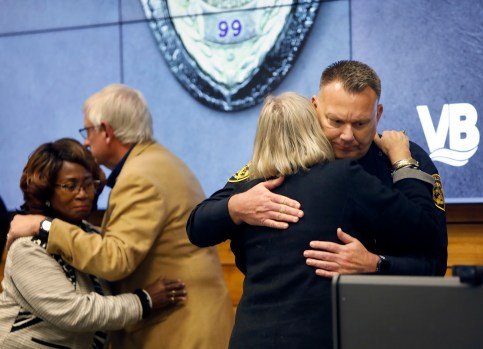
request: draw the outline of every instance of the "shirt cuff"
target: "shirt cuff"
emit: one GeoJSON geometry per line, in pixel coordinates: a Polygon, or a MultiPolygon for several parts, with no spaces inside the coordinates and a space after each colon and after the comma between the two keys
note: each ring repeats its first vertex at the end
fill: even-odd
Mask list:
{"type": "Polygon", "coordinates": [[[417,169],[409,168],[403,168],[399,170],[398,170],[393,173],[393,183],[395,183],[401,180],[406,179],[417,179],[427,183],[433,186],[435,182],[433,177],[425,172],[421,171],[417,169]]]}
{"type": "Polygon", "coordinates": [[[145,290],[141,289],[137,289],[133,292],[139,297],[142,307],[142,318],[145,319],[151,314],[152,308],[152,301],[149,295],[145,290]]]}

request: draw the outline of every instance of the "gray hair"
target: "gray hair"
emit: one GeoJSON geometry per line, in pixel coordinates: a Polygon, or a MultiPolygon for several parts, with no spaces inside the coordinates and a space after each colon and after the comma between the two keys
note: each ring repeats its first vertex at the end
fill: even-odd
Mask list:
{"type": "Polygon", "coordinates": [[[153,140],[152,118],[146,102],[143,96],[139,91],[122,84],[111,84],[104,88],[87,99],[84,104],[84,113],[95,127],[99,127],[104,120],[113,128],[116,137],[122,144],[130,144],[147,142],[153,140]]]}

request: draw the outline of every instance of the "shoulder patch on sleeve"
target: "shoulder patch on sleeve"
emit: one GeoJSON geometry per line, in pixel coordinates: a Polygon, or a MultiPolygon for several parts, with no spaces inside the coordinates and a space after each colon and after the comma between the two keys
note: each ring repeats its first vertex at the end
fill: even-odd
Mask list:
{"type": "Polygon", "coordinates": [[[249,177],[249,168],[250,162],[249,162],[231,177],[228,181],[229,182],[234,183],[243,181],[248,179],[249,177]]]}
{"type": "Polygon", "coordinates": [[[436,206],[437,207],[443,211],[445,211],[445,207],[444,194],[441,181],[441,178],[439,174],[434,174],[431,176],[435,179],[435,183],[433,187],[433,199],[436,206]]]}

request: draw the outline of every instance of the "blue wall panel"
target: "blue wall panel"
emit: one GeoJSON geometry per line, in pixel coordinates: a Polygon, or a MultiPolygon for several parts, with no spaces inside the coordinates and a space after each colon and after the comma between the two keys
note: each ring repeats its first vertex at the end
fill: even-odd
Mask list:
{"type": "MultiPolygon", "coordinates": [[[[259,105],[239,112],[222,112],[209,108],[195,100],[173,76],[158,47],[139,0],[94,0],[72,1],[50,0],[5,0],[0,3],[0,138],[2,172],[0,193],[11,210],[22,204],[17,182],[28,155],[40,143],[66,136],[78,138],[77,130],[82,124],[82,103],[90,95],[109,83],[123,82],[144,92],[152,111],[156,138],[187,162],[199,178],[207,195],[224,185],[225,181],[250,158],[259,105]]],[[[481,1],[465,0],[427,1],[415,0],[334,0],[321,2],[315,22],[298,58],[291,70],[274,92],[295,91],[309,97],[316,93],[321,71],[331,62],[352,57],[368,63],[376,69],[383,81],[382,102],[386,108],[379,130],[389,128],[406,129],[414,141],[429,150],[416,107],[422,105],[428,106],[434,127],[438,126],[443,104],[470,103],[478,112],[482,110],[481,94],[483,30],[481,22],[483,6],[481,1]]],[[[436,161],[442,175],[447,197],[452,201],[483,201],[483,181],[476,180],[483,167],[482,152],[478,149],[465,166],[457,167],[436,161]]],[[[103,196],[100,206],[105,206],[107,194],[103,196]]],[[[479,119],[476,126],[481,134],[481,123],[479,119]]]]}
{"type": "Polygon", "coordinates": [[[9,209],[17,208],[21,203],[21,193],[18,185],[21,173],[29,154],[41,143],[64,137],[73,137],[79,139],[78,129],[83,126],[82,105],[84,100],[94,91],[113,81],[118,81],[120,69],[119,64],[118,31],[116,27],[56,32],[22,36],[0,37],[0,150],[0,163],[2,164],[0,192],[9,209]]]}
{"type": "Polygon", "coordinates": [[[2,0],[0,3],[0,34],[22,32],[40,30],[60,29],[70,27],[93,25],[99,25],[118,22],[119,18],[119,7],[118,0],[2,0]]]}
{"type": "MultiPolygon", "coordinates": [[[[434,128],[438,127],[442,110],[444,104],[461,103],[469,103],[481,113],[483,109],[482,93],[483,63],[483,23],[481,19],[483,14],[483,2],[471,0],[426,1],[416,0],[392,1],[364,0],[353,0],[351,8],[352,18],[352,30],[353,58],[366,62],[376,69],[383,82],[382,102],[385,110],[379,129],[395,128],[407,130],[411,138],[429,152],[428,142],[423,131],[416,106],[425,105],[429,108],[434,128]]],[[[479,174],[483,172],[483,153],[479,148],[465,166],[457,167],[438,161],[434,162],[441,173],[446,196],[454,201],[483,201],[483,181],[478,179],[479,174]]],[[[483,135],[483,124],[480,117],[477,123],[479,133],[483,135]]],[[[448,134],[445,146],[450,147],[448,134]]]]}

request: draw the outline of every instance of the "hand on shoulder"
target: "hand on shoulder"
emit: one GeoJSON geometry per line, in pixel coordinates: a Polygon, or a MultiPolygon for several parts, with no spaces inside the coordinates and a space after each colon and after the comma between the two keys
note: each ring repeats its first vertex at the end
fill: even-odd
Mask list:
{"type": "Polygon", "coordinates": [[[270,192],[283,183],[284,177],[275,179],[261,182],[245,192],[232,196],[228,202],[228,208],[230,216],[235,224],[245,223],[256,226],[264,226],[279,229],[284,229],[288,228],[288,223],[296,223],[303,216],[303,212],[300,208],[300,203],[287,197],[270,192]]]}
{"type": "Polygon", "coordinates": [[[13,242],[13,241],[21,237],[32,236],[36,235],[38,232],[40,227],[40,223],[46,218],[42,215],[24,215],[18,214],[13,217],[11,224],[9,232],[7,235],[7,250],[13,242]]]}
{"type": "Polygon", "coordinates": [[[382,136],[377,133],[375,134],[374,141],[379,148],[387,155],[390,160],[392,164],[400,160],[407,159],[411,159],[411,154],[409,146],[409,139],[404,131],[383,131],[382,136]]]}

